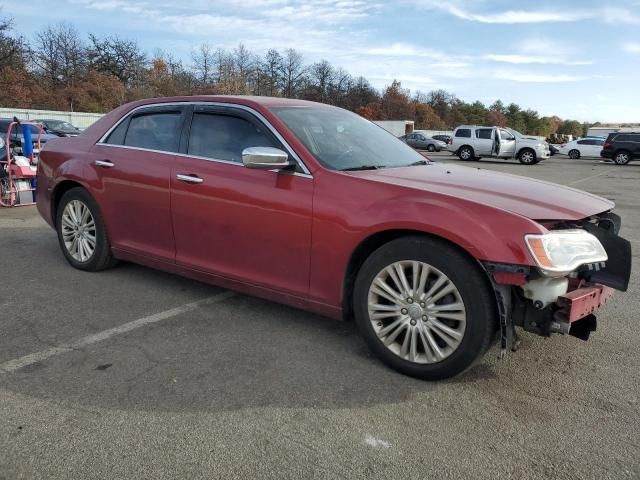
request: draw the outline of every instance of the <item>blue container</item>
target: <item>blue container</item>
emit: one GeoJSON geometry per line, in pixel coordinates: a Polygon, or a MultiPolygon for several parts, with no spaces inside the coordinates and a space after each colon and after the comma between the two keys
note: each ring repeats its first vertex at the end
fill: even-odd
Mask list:
{"type": "Polygon", "coordinates": [[[22,127],[23,139],[22,144],[23,156],[31,158],[33,154],[33,145],[32,134],[30,125],[26,124],[27,125],[21,125],[22,127]]]}

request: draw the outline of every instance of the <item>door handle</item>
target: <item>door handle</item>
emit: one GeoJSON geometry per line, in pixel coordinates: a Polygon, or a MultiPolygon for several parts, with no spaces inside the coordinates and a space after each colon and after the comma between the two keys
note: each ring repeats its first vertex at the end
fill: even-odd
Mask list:
{"type": "Polygon", "coordinates": [[[97,160],[93,163],[97,166],[99,166],[105,168],[111,168],[115,166],[115,164],[107,160],[97,160]]]}
{"type": "Polygon", "coordinates": [[[194,175],[177,174],[176,177],[177,180],[182,182],[198,184],[204,182],[204,180],[198,176],[194,175]]]}

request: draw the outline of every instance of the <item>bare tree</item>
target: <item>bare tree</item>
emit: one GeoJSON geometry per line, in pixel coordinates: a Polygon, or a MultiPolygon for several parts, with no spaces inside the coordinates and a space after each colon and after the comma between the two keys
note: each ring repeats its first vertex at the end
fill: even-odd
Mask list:
{"type": "Polygon", "coordinates": [[[193,63],[193,69],[196,73],[198,81],[204,85],[211,83],[213,79],[212,76],[213,76],[216,64],[216,52],[211,45],[207,43],[203,43],[190,53],[193,63]]]}
{"type": "Polygon", "coordinates": [[[282,64],[282,73],[281,78],[283,96],[290,98],[296,97],[305,79],[306,70],[303,63],[303,56],[294,49],[287,49],[283,57],[282,64]]]}
{"type": "Polygon", "coordinates": [[[13,28],[13,20],[8,18],[0,18],[0,69],[5,67],[24,68],[26,53],[28,47],[23,37],[10,35],[13,28]]]}
{"type": "Polygon", "coordinates": [[[85,74],[87,63],[87,50],[78,33],[71,24],[64,22],[54,26],[49,26],[45,29],[37,33],[34,48],[34,59],[36,70],[50,86],[60,85],[71,86],[85,74]]]}
{"type": "Polygon", "coordinates": [[[279,85],[282,85],[281,78],[283,67],[283,59],[279,52],[274,49],[268,50],[262,63],[261,64],[261,70],[264,74],[264,78],[263,82],[266,88],[265,91],[265,95],[274,96],[279,93],[279,85]]]}
{"type": "Polygon", "coordinates": [[[127,87],[139,87],[143,81],[146,64],[146,57],[135,41],[126,40],[115,37],[106,37],[101,39],[91,33],[90,37],[91,45],[89,52],[89,61],[92,68],[99,72],[112,75],[116,77],[127,87]]]}

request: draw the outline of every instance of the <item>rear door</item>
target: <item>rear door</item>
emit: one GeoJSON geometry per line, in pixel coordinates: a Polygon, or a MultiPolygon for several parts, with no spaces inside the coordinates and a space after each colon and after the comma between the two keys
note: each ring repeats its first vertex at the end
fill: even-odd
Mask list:
{"type": "Polygon", "coordinates": [[[171,174],[171,206],[176,245],[176,263],[252,284],[260,285],[300,295],[308,292],[311,233],[313,177],[302,172],[281,172],[245,168],[242,163],[242,151],[247,147],[264,146],[283,149],[293,156],[292,152],[263,121],[251,113],[238,107],[195,106],[190,124],[185,130],[181,155],[177,158],[171,174]]]}
{"type": "Polygon", "coordinates": [[[492,152],[493,148],[493,136],[494,128],[476,128],[475,131],[475,143],[474,141],[476,155],[481,156],[490,156],[492,152]]]}
{"type": "Polygon", "coordinates": [[[100,142],[91,149],[89,167],[92,171],[94,187],[93,192],[101,209],[113,247],[164,260],[173,261],[175,254],[170,208],[170,176],[174,155],[178,150],[181,131],[185,116],[184,106],[153,106],[136,110],[122,121],[100,142]]]}

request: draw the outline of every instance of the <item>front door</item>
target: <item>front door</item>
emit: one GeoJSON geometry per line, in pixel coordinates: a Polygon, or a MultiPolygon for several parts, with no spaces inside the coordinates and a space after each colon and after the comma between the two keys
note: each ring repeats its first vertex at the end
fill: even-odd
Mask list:
{"type": "Polygon", "coordinates": [[[176,246],[176,260],[178,264],[254,284],[266,286],[295,294],[306,294],[308,290],[311,235],[313,180],[308,174],[249,169],[242,165],[242,151],[247,147],[264,146],[286,149],[267,127],[249,112],[233,107],[196,106],[191,121],[184,134],[183,154],[177,158],[171,174],[172,191],[171,195],[172,215],[176,246]]]}
{"type": "Polygon", "coordinates": [[[502,158],[511,158],[515,157],[516,144],[516,140],[515,136],[508,131],[499,127],[496,131],[499,141],[499,152],[498,156],[502,158]]]}
{"type": "Polygon", "coordinates": [[[92,169],[95,195],[103,215],[112,246],[165,260],[173,261],[175,253],[170,210],[170,177],[174,153],[178,151],[181,130],[184,119],[184,109],[180,106],[164,106],[139,109],[119,123],[103,142],[97,143],[90,152],[91,161],[88,168],[92,169]]]}

